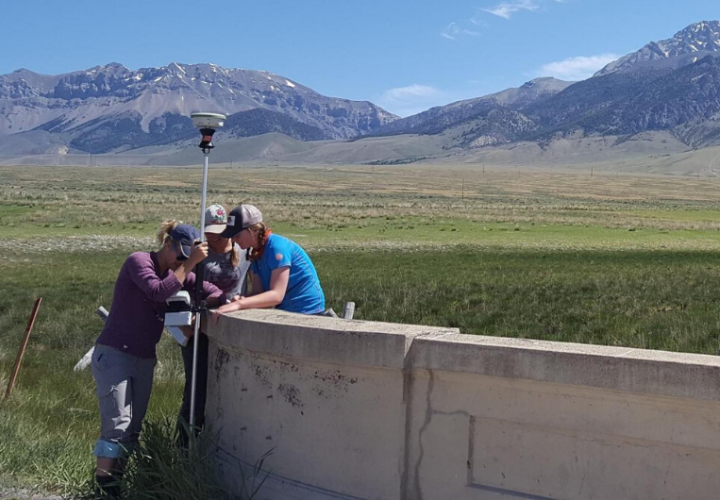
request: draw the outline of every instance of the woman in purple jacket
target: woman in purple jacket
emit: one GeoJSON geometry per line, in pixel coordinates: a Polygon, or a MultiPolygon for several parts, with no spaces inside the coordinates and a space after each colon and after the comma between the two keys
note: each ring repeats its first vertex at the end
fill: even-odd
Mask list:
{"type": "MultiPolygon", "coordinates": [[[[156,252],[137,252],[130,255],[121,268],[116,282],[109,316],[97,341],[92,360],[92,370],[97,386],[101,418],[101,432],[93,453],[97,458],[96,479],[99,491],[113,497],[119,496],[124,460],[137,442],[150,397],[156,360],[156,346],[162,335],[167,299],[182,289],[194,290],[195,275],[190,271],[208,256],[208,243],[195,244],[200,238],[200,232],[192,226],[166,220],[158,233],[158,242],[161,248],[156,252]]],[[[223,294],[217,287],[205,281],[203,289],[209,307],[218,305],[223,294]]]]}

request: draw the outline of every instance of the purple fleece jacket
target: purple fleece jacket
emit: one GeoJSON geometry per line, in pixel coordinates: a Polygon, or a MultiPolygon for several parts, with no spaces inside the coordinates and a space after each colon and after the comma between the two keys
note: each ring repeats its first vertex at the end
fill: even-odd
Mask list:
{"type": "MultiPolygon", "coordinates": [[[[168,269],[161,277],[159,263],[155,252],[137,252],[130,255],[121,268],[115,286],[111,309],[103,330],[97,340],[98,344],[106,345],[142,358],[156,358],[155,348],[161,337],[164,323],[164,316],[167,308],[166,299],[182,289],[193,292],[195,284],[195,273],[189,273],[184,283],[180,283],[175,274],[168,269]]],[[[203,291],[206,298],[222,296],[222,291],[208,282],[203,282],[203,291]]]]}

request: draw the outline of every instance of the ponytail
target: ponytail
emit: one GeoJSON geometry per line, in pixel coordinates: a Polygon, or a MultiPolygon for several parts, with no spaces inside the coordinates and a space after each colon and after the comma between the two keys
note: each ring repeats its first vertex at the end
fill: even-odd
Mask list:
{"type": "Polygon", "coordinates": [[[159,230],[156,237],[158,244],[161,248],[168,242],[172,247],[174,244],[174,240],[170,237],[170,233],[180,222],[174,219],[170,219],[162,222],[159,230]]]}

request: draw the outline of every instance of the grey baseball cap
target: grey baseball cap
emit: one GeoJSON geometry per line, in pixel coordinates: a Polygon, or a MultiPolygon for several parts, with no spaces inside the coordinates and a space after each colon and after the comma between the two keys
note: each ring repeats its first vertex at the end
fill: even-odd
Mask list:
{"type": "Polygon", "coordinates": [[[234,208],[230,213],[227,220],[227,226],[221,234],[222,237],[231,238],[235,236],[244,229],[258,223],[263,222],[262,214],[258,208],[252,205],[246,204],[241,204],[234,208]]]}

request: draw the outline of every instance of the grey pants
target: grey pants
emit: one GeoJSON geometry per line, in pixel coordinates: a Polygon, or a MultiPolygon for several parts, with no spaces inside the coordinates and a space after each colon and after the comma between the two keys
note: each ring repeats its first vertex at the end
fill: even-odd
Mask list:
{"type": "Polygon", "coordinates": [[[99,401],[101,424],[100,436],[93,451],[96,457],[121,458],[131,451],[137,442],[150,397],[156,360],[137,357],[108,346],[97,344],[92,359],[92,372],[97,385],[97,394],[99,401]]]}

